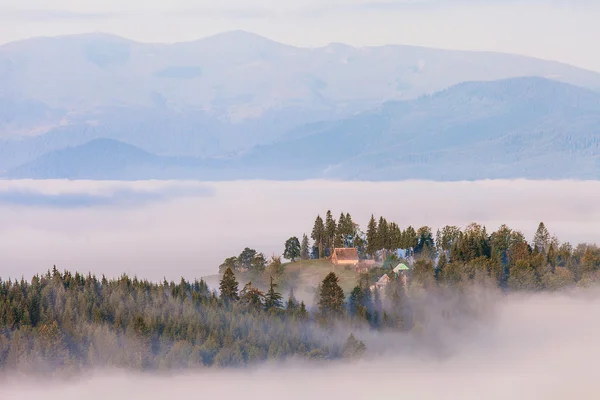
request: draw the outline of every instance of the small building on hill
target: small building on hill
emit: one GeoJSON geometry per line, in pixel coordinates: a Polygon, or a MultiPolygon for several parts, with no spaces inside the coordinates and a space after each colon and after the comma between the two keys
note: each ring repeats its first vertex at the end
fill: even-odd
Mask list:
{"type": "Polygon", "coordinates": [[[400,262],[393,270],[397,277],[401,279],[404,286],[405,285],[406,287],[407,279],[407,274],[409,270],[409,269],[405,264],[401,263],[400,262]]]}
{"type": "Polygon", "coordinates": [[[358,252],[356,248],[335,248],[331,256],[331,261],[333,265],[344,265],[355,266],[359,264],[359,259],[358,252]]]}

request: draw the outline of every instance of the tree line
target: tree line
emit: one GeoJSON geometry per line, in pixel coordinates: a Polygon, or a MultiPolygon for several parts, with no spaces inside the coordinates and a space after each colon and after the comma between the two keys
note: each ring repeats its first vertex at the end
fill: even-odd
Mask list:
{"type": "Polygon", "coordinates": [[[142,370],[242,366],[270,360],[280,360],[295,356],[313,360],[354,357],[364,352],[364,344],[350,334],[341,342],[330,335],[308,311],[304,303],[296,300],[292,290],[285,303],[276,283],[271,278],[269,290],[264,293],[248,283],[240,291],[233,270],[226,268],[220,283],[220,293],[210,290],[204,280],[153,283],[124,275],[115,280],[54,269],[27,281],[0,280],[0,367],[5,370],[26,372],[77,371],[87,368],[116,367],[133,368],[142,370]]]}
{"type": "Polygon", "coordinates": [[[456,226],[445,226],[433,233],[432,227],[423,226],[416,229],[410,225],[401,230],[400,225],[383,217],[376,218],[372,214],[364,234],[349,214],[342,213],[337,222],[328,210],[324,220],[318,215],[313,225],[311,237],[313,241],[310,253],[313,258],[328,257],[335,247],[356,247],[361,259],[373,259],[383,262],[393,260],[399,261],[399,249],[406,262],[411,264],[411,279],[424,285],[457,284],[477,278],[488,278],[503,289],[524,290],[554,290],[574,285],[587,286],[600,280],[600,250],[596,244],[581,243],[574,246],[568,242],[562,242],[555,236],[551,236],[544,223],[540,222],[532,240],[528,241],[523,233],[503,225],[491,233],[483,226],[473,222],[463,229],[456,226]]]}

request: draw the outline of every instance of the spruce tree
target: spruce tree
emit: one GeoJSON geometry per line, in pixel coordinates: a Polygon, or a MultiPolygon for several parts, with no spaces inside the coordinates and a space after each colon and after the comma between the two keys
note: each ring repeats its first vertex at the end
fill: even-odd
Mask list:
{"type": "Polygon", "coordinates": [[[309,240],[306,234],[303,234],[303,238],[301,244],[300,256],[302,260],[308,260],[310,257],[310,251],[309,240]]]}
{"type": "Polygon", "coordinates": [[[388,224],[386,219],[381,216],[378,225],[377,233],[376,238],[376,246],[378,251],[382,251],[383,253],[382,259],[385,260],[387,257],[387,250],[389,246],[389,233],[388,224]]]}
{"type": "Polygon", "coordinates": [[[235,301],[239,300],[238,289],[238,283],[234,274],[232,270],[228,267],[225,271],[221,280],[219,288],[220,288],[221,298],[228,305],[231,301],[235,301]]]}
{"type": "Polygon", "coordinates": [[[326,247],[330,250],[330,254],[333,253],[333,250],[335,239],[337,228],[336,222],[332,215],[331,211],[329,209],[326,214],[325,227],[324,226],[326,239],[325,242],[326,247]]]}
{"type": "Polygon", "coordinates": [[[322,282],[319,297],[318,307],[322,316],[339,316],[343,315],[344,309],[345,298],[343,290],[339,285],[339,280],[335,273],[331,272],[325,278],[322,282]]]}
{"type": "Polygon", "coordinates": [[[323,251],[323,247],[325,236],[325,227],[322,218],[319,216],[317,216],[312,230],[311,237],[314,241],[316,246],[318,247],[319,254],[319,258],[323,258],[324,255],[323,251]]]}
{"type": "Polygon", "coordinates": [[[372,258],[376,255],[377,251],[377,230],[378,232],[377,222],[372,214],[369,222],[366,235],[367,245],[366,251],[372,258]]]}
{"type": "Polygon", "coordinates": [[[550,235],[548,231],[543,222],[540,222],[534,237],[533,243],[534,245],[534,249],[538,251],[539,253],[546,254],[550,241],[550,235]]]}
{"type": "Polygon", "coordinates": [[[417,236],[416,232],[412,226],[408,226],[403,233],[403,244],[404,249],[408,250],[408,253],[412,255],[413,251],[417,244],[417,236]]]}
{"type": "Polygon", "coordinates": [[[363,289],[359,286],[353,287],[353,289],[349,297],[348,308],[350,316],[353,317],[364,313],[360,312],[363,310],[364,294],[363,289]]]}
{"type": "Polygon", "coordinates": [[[266,310],[279,309],[283,307],[282,300],[282,295],[274,289],[278,286],[273,282],[273,278],[271,275],[270,280],[270,287],[265,296],[264,304],[266,310]]]}

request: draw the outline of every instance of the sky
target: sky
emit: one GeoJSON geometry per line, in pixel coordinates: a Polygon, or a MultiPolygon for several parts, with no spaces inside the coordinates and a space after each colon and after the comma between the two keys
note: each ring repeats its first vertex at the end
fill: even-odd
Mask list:
{"type": "Polygon", "coordinates": [[[321,46],[333,42],[341,42],[357,46],[391,44],[405,44],[452,49],[500,51],[560,61],[600,72],[600,54],[597,50],[597,39],[600,35],[600,3],[596,0],[300,0],[291,1],[271,0],[81,0],[0,0],[0,44],[31,37],[93,32],[105,32],[144,42],[173,42],[193,40],[230,30],[247,30],[289,44],[304,46],[321,46]]]}

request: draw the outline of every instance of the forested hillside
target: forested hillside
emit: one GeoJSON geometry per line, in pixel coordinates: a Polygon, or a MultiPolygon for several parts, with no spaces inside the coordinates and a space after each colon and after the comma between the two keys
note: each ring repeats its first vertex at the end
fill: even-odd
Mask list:
{"type": "MultiPolygon", "coordinates": [[[[474,223],[463,229],[447,225],[433,234],[431,227],[404,228],[382,217],[372,217],[364,234],[348,213],[342,213],[337,222],[328,211],[324,218],[316,217],[310,237],[291,237],[285,243],[283,254],[292,263],[284,263],[278,255],[268,259],[256,250],[246,248],[240,255],[228,258],[220,267],[219,289],[210,289],[204,280],[154,283],[124,275],[114,280],[54,269],[29,280],[0,280],[0,366],[7,371],[78,371],[89,368],[122,367],[145,370],[245,366],[268,361],[296,358],[311,360],[349,359],[377,355],[369,346],[381,331],[417,340],[393,351],[414,351],[413,346],[436,329],[470,329],[468,322],[493,315],[493,308],[486,299],[502,292],[529,291],[551,291],[592,286],[600,280],[600,250],[596,245],[560,243],[541,222],[532,241],[504,225],[489,234],[485,227],[474,223]],[[376,263],[366,272],[335,265],[314,289],[314,302],[298,301],[293,293],[304,284],[290,271],[316,268],[320,258],[326,265],[328,254],[337,247],[356,247],[360,260],[371,259],[376,263]],[[343,290],[339,274],[354,274],[353,288],[343,290]],[[401,262],[409,264],[408,272],[392,270],[401,262]],[[378,286],[385,276],[385,286],[378,286]]],[[[436,345],[428,338],[427,346],[436,345]]]]}

